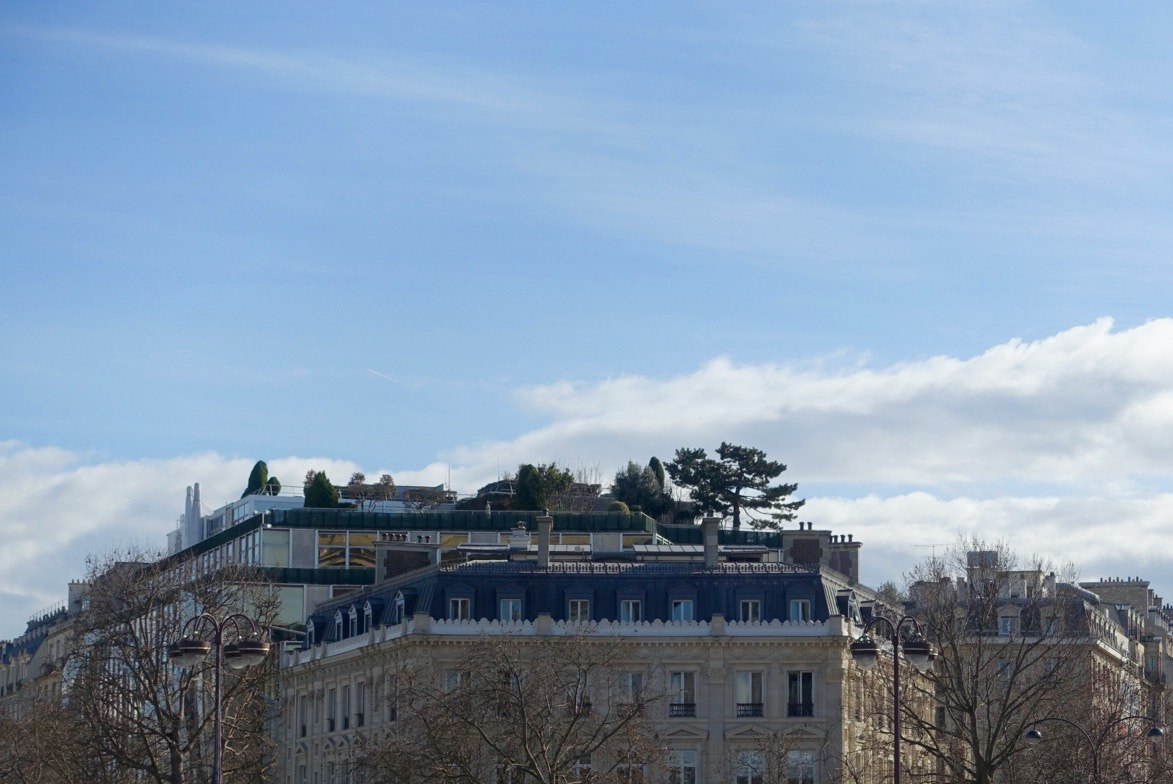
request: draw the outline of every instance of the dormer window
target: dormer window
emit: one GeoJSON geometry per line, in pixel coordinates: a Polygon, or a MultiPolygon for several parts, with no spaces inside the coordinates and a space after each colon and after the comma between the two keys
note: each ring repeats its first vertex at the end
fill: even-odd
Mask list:
{"type": "Polygon", "coordinates": [[[343,638],[343,618],[341,610],[335,611],[334,620],[334,639],[339,640],[343,638]]]}
{"type": "Polygon", "coordinates": [[[364,614],[364,627],[368,632],[373,625],[373,609],[369,601],[365,601],[363,610],[364,614]]]}
{"type": "Polygon", "coordinates": [[[347,636],[353,637],[359,634],[357,607],[352,605],[349,611],[349,635],[347,636]]]}

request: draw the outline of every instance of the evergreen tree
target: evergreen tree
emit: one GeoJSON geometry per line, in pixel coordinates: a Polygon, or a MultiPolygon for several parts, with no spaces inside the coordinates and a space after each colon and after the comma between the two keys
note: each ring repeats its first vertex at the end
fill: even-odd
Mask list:
{"type": "MultiPolygon", "coordinates": [[[[652,461],[645,467],[641,467],[630,460],[626,467],[617,472],[611,487],[611,493],[614,498],[630,506],[638,506],[643,512],[652,517],[658,517],[673,508],[674,502],[664,489],[663,483],[657,475],[652,461]]],[[[657,463],[656,458],[651,459],[657,463]]]]}
{"type": "Polygon", "coordinates": [[[514,494],[511,509],[515,510],[538,511],[548,509],[554,494],[570,489],[575,479],[569,470],[560,468],[552,463],[539,465],[527,464],[520,465],[514,485],[514,494]]]}
{"type": "Polygon", "coordinates": [[[674,484],[688,489],[698,509],[705,514],[718,514],[732,517],[734,529],[739,529],[743,510],[754,528],[779,528],[782,521],[794,520],[795,513],[805,502],[788,500],[797,488],[797,484],[770,484],[788,467],[780,462],[768,460],[763,450],[722,442],[717,451],[717,459],[710,458],[704,448],[681,448],[676,451],[676,458],[665,467],[674,484]],[[754,518],[753,512],[768,512],[769,518],[754,518]]]}
{"type": "Polygon", "coordinates": [[[654,456],[650,458],[648,466],[656,477],[657,483],[662,492],[665,487],[665,469],[663,464],[658,457],[654,456]]]}
{"type": "Polygon", "coordinates": [[[307,479],[304,489],[305,503],[304,508],[337,508],[339,503],[339,491],[330,481],[324,472],[310,471],[307,475],[307,479]]]}
{"type": "Polygon", "coordinates": [[[266,462],[262,460],[258,460],[253,467],[250,473],[245,491],[241,495],[242,498],[251,494],[259,493],[264,489],[269,478],[268,469],[266,462]]]}

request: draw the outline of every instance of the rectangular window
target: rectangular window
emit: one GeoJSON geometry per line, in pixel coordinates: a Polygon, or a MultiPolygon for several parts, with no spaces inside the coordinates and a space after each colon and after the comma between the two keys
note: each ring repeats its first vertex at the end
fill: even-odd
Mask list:
{"type": "Polygon", "coordinates": [[[641,698],[643,686],[643,672],[627,671],[618,673],[616,687],[617,701],[622,704],[630,704],[638,702],[641,698]]]}
{"type": "Polygon", "coordinates": [[[349,568],[371,568],[375,566],[375,542],[376,534],[372,532],[349,532],[348,563],[349,568]]]}
{"type": "Polygon", "coordinates": [[[471,599],[461,597],[459,598],[449,598],[448,618],[451,620],[471,620],[471,599]]]}
{"type": "Polygon", "coordinates": [[[682,599],[671,601],[671,616],[673,621],[690,621],[694,620],[694,602],[690,599],[682,599]]]}
{"type": "Polygon", "coordinates": [[[306,737],[307,733],[308,717],[308,701],[309,699],[307,695],[301,695],[298,699],[298,711],[299,737],[306,737]]]}
{"type": "Polygon", "coordinates": [[[627,763],[623,763],[615,766],[615,780],[616,784],[644,784],[647,779],[647,775],[646,766],[641,764],[627,763]]]}
{"type": "Polygon", "coordinates": [[[500,599],[499,606],[499,620],[513,622],[517,622],[523,620],[522,611],[522,601],[518,598],[500,599]]]}
{"type": "Polygon", "coordinates": [[[1009,616],[1004,616],[999,618],[999,635],[1007,637],[1013,636],[1015,626],[1014,621],[1015,619],[1009,616]]]}
{"type": "Polygon", "coordinates": [[[318,550],[318,567],[346,567],[346,531],[320,531],[317,536],[318,550]]]}
{"type": "Polygon", "coordinates": [[[790,750],[786,752],[785,762],[786,784],[815,784],[815,756],[814,751],[790,750]]]}
{"type": "Polygon", "coordinates": [[[365,703],[366,699],[365,690],[365,682],[360,682],[356,684],[355,705],[355,726],[362,728],[365,724],[365,703]]]}
{"type": "Polygon", "coordinates": [[[569,599],[568,606],[567,621],[574,623],[584,623],[590,621],[590,601],[587,599],[569,599]]]}
{"type": "Polygon", "coordinates": [[[643,621],[642,608],[642,601],[637,599],[624,599],[620,601],[620,621],[626,623],[633,623],[643,621]]]}
{"type": "Polygon", "coordinates": [[[739,620],[743,622],[761,622],[761,604],[760,600],[754,599],[741,600],[739,604],[739,620]]]}
{"type": "Polygon", "coordinates": [[[808,717],[813,716],[813,673],[808,671],[788,673],[788,696],[787,715],[791,717],[808,717]]]}
{"type": "Polygon", "coordinates": [[[397,720],[397,701],[398,697],[397,688],[397,677],[392,675],[387,677],[385,689],[386,722],[393,722],[397,720]]]}
{"type": "Polygon", "coordinates": [[[735,771],[735,784],[765,784],[765,754],[761,751],[743,751],[738,753],[735,771]]]}
{"type": "Polygon", "coordinates": [[[328,691],[326,708],[327,712],[327,732],[334,732],[336,729],[336,714],[337,708],[336,689],[331,687],[328,691]]]}
{"type": "Polygon", "coordinates": [[[668,759],[668,784],[697,784],[698,760],[698,752],[694,750],[678,750],[669,752],[668,759]]]}
{"type": "Polygon", "coordinates": [[[341,686],[341,729],[346,730],[350,728],[351,688],[349,684],[341,686]]]}
{"type": "Polygon", "coordinates": [[[674,671],[669,674],[669,717],[692,717],[696,715],[695,684],[695,673],[687,671],[674,671]]]}
{"type": "Polygon", "coordinates": [[[796,599],[789,602],[789,621],[811,621],[811,604],[810,600],[804,599],[796,599]]]}
{"type": "Polygon", "coordinates": [[[444,686],[445,690],[451,692],[460,688],[468,682],[470,673],[466,671],[454,670],[446,670],[444,673],[444,686]]]}
{"type": "Polygon", "coordinates": [[[763,689],[764,673],[760,671],[739,671],[736,675],[736,717],[762,717],[764,713],[763,689]]]}
{"type": "Polygon", "coordinates": [[[590,779],[593,766],[592,756],[588,754],[580,757],[576,761],[574,767],[574,773],[576,778],[581,781],[590,779]]]}

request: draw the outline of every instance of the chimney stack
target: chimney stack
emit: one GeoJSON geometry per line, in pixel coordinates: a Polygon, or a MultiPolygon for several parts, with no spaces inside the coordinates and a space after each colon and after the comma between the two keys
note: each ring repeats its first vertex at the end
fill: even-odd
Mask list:
{"type": "Polygon", "coordinates": [[[538,530],[538,564],[544,568],[548,567],[550,563],[550,551],[551,535],[554,519],[547,512],[536,518],[538,530]]]}
{"type": "Polygon", "coordinates": [[[718,562],[718,531],[720,518],[712,517],[703,518],[701,523],[704,557],[704,564],[706,568],[715,568],[718,562]]]}

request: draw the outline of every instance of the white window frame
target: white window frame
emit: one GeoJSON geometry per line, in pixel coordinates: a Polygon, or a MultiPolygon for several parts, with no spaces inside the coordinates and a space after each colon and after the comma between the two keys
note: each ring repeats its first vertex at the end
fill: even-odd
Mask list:
{"type": "Polygon", "coordinates": [[[765,673],[761,670],[738,670],[735,675],[736,716],[743,718],[759,718],[764,716],[765,712],[764,696],[765,692],[765,673]]]}
{"type": "Polygon", "coordinates": [[[691,717],[696,715],[697,694],[696,681],[696,672],[689,670],[675,670],[669,672],[669,710],[670,716],[681,717],[691,717]]]}
{"type": "Polygon", "coordinates": [[[585,623],[590,621],[591,615],[590,599],[584,598],[572,598],[568,599],[567,614],[567,620],[572,623],[585,623]]]}
{"type": "Polygon", "coordinates": [[[698,784],[699,754],[696,750],[671,750],[668,755],[667,766],[667,778],[668,784],[698,784]]]}
{"type": "Polygon", "coordinates": [[[615,770],[615,779],[618,784],[644,784],[647,780],[647,765],[640,763],[621,763],[616,765],[615,770]]]}
{"type": "Polygon", "coordinates": [[[621,599],[619,605],[619,619],[621,623],[635,623],[643,621],[642,599],[630,599],[621,599]]]}
{"type": "Polygon", "coordinates": [[[813,671],[805,670],[795,670],[787,672],[787,717],[809,717],[814,715],[814,684],[815,680],[813,671]],[[809,711],[805,707],[809,705],[809,711]]]}
{"type": "Polygon", "coordinates": [[[468,597],[450,597],[448,601],[448,619],[463,621],[471,620],[471,599],[468,597]]]}
{"type": "Polygon", "coordinates": [[[762,620],[760,599],[743,599],[739,601],[739,620],[742,622],[759,622],[762,620]]]}
{"type": "Polygon", "coordinates": [[[499,599],[499,613],[498,617],[501,622],[519,622],[524,620],[524,613],[523,600],[518,597],[507,597],[499,599]]]}
{"type": "Polygon", "coordinates": [[[738,751],[735,766],[735,784],[764,784],[766,771],[766,757],[764,752],[759,750],[751,751],[738,751]]]}
{"type": "Polygon", "coordinates": [[[589,754],[581,756],[575,761],[573,770],[576,778],[582,780],[589,778],[593,769],[593,755],[589,754]]]}
{"type": "Polygon", "coordinates": [[[788,619],[793,622],[804,622],[812,620],[811,599],[792,599],[789,603],[789,612],[788,619]]]}
{"type": "Polygon", "coordinates": [[[624,671],[619,673],[616,682],[618,701],[623,704],[637,703],[643,693],[644,681],[644,673],[640,671],[624,671]]]}
{"type": "Polygon", "coordinates": [[[685,599],[675,599],[671,600],[671,620],[678,622],[695,621],[695,603],[693,599],[685,599]]]}
{"type": "Polygon", "coordinates": [[[808,750],[787,750],[785,757],[785,777],[787,784],[816,784],[817,778],[817,772],[815,752],[808,750]]]}

